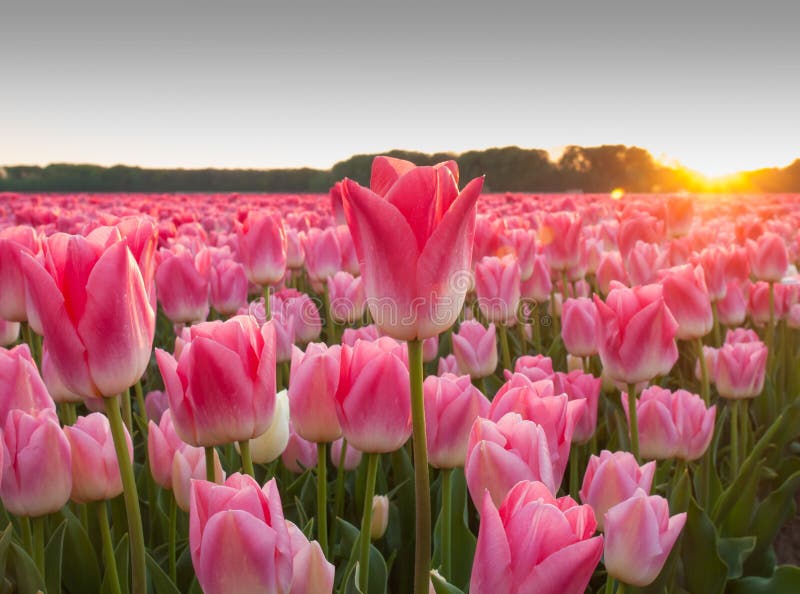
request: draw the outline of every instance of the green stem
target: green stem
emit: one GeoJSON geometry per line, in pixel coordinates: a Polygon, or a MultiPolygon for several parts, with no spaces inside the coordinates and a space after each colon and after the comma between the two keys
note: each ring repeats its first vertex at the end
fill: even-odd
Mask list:
{"type": "Polygon", "coordinates": [[[177,583],[177,570],[176,547],[177,517],[177,501],[173,493],[170,498],[169,534],[168,551],[169,575],[173,583],[177,583]]]}
{"type": "Polygon", "coordinates": [[[442,575],[449,581],[451,578],[451,546],[452,530],[451,526],[452,522],[451,514],[452,498],[452,484],[451,479],[452,469],[446,468],[441,470],[442,482],[442,499],[441,516],[442,520],[441,525],[441,559],[442,575]]]}
{"type": "Polygon", "coordinates": [[[525,333],[525,325],[524,321],[519,320],[517,323],[518,336],[520,348],[519,356],[525,355],[527,348],[527,339],[525,333]]]}
{"type": "Polygon", "coordinates": [[[561,270],[562,288],[562,305],[569,297],[569,286],[566,269],[561,270]]]}
{"type": "Polygon", "coordinates": [[[317,503],[318,541],[324,556],[328,555],[328,533],[327,510],[327,448],[325,443],[317,443],[317,450],[318,459],[317,466],[317,503]]]}
{"type": "Polygon", "coordinates": [[[74,425],[77,420],[77,416],[75,403],[69,402],[65,402],[58,404],[61,410],[61,414],[64,426],[69,426],[74,425]]]}
{"type": "Polygon", "coordinates": [[[639,444],[638,425],[636,403],[637,403],[636,394],[636,387],[634,383],[630,383],[627,388],[628,392],[629,421],[631,441],[631,449],[637,461],[640,462],[639,449],[639,444]]]}
{"type": "Polygon", "coordinates": [[[240,450],[240,454],[242,465],[242,469],[244,473],[254,477],[254,469],[250,451],[250,447],[249,440],[246,439],[239,442],[240,450]]]}
{"type": "Polygon", "coordinates": [[[265,320],[267,321],[271,320],[271,311],[270,288],[269,284],[263,287],[264,306],[265,316],[265,320]]]}
{"type": "Polygon", "coordinates": [[[26,516],[19,516],[21,536],[24,549],[33,557],[34,551],[33,553],[32,537],[30,517],[26,516]]]}
{"type": "Polygon", "coordinates": [[[624,594],[626,587],[625,583],[621,582],[619,582],[617,589],[617,594],[624,594]]]}
{"type": "Polygon", "coordinates": [[[331,312],[331,306],[329,293],[327,283],[325,283],[323,292],[324,306],[324,310],[326,321],[326,335],[328,344],[337,344],[335,324],[331,312]]]}
{"type": "MultiPolygon", "coordinates": [[[[343,516],[344,502],[344,495],[345,475],[346,471],[344,467],[346,458],[347,442],[343,437],[337,472],[335,490],[335,506],[334,506],[336,517],[339,518],[343,516]]],[[[334,535],[336,532],[336,521],[334,524],[334,535]]]]}
{"type": "Polygon", "coordinates": [[[605,586],[605,594],[614,594],[615,585],[615,581],[614,578],[609,575],[608,574],[605,586]]]}
{"type": "Polygon", "coordinates": [[[367,475],[365,489],[365,494],[362,517],[358,578],[359,591],[363,594],[367,594],[368,590],[369,570],[369,557],[371,538],[372,499],[374,498],[375,487],[379,458],[378,454],[371,453],[366,455],[367,459],[367,475]]]}
{"type": "Polygon", "coordinates": [[[738,476],[739,464],[739,422],[738,418],[739,412],[739,400],[731,400],[730,413],[731,413],[730,420],[731,444],[730,448],[731,452],[731,482],[738,476]]]}
{"type": "Polygon", "coordinates": [[[121,588],[114,554],[113,543],[109,523],[105,501],[99,501],[91,504],[94,508],[101,534],[102,546],[105,569],[112,594],[121,594],[121,588]]]}
{"type": "Polygon", "coordinates": [[[122,409],[122,416],[125,426],[130,434],[133,437],[133,427],[131,403],[130,394],[130,390],[128,389],[119,396],[122,409]]]}
{"type": "Polygon", "coordinates": [[[709,377],[707,366],[703,350],[703,345],[702,338],[697,338],[695,342],[696,346],[697,354],[701,375],[701,395],[707,407],[710,402],[709,377]]]}
{"type": "Polygon", "coordinates": [[[713,327],[714,346],[718,348],[722,343],[721,330],[719,320],[717,301],[712,301],[713,327]]]}
{"type": "Polygon", "coordinates": [[[215,482],[215,468],[214,451],[215,451],[213,446],[205,446],[205,451],[206,480],[209,482],[215,482]]]}
{"type": "Polygon", "coordinates": [[[408,348],[413,430],[413,450],[415,481],[415,500],[416,504],[415,531],[416,536],[415,561],[414,594],[428,594],[431,551],[431,512],[429,478],[426,438],[426,430],[423,401],[423,376],[422,341],[418,339],[408,342],[408,348]]]}
{"type": "Polygon", "coordinates": [[[148,427],[146,410],[142,384],[140,379],[134,386],[134,391],[138,409],[140,421],[144,431],[146,432],[148,427]]]}
{"type": "Polygon", "coordinates": [[[537,353],[542,354],[542,343],[540,323],[540,316],[537,315],[533,317],[531,322],[534,344],[537,353]]]}
{"type": "Polygon", "coordinates": [[[43,517],[35,517],[31,519],[33,530],[33,558],[36,566],[42,576],[45,577],[45,553],[44,530],[44,523],[47,519],[43,517]]]}
{"type": "MultiPolygon", "coordinates": [[[[130,458],[125,434],[125,430],[117,401],[113,398],[104,398],[105,408],[110,424],[123,484],[123,491],[127,517],[130,543],[132,582],[131,594],[145,594],[147,585],[145,558],[145,552],[142,522],[134,473],[130,458]]],[[[123,400],[127,394],[122,394],[123,400]]]]}
{"type": "Polygon", "coordinates": [[[498,326],[500,337],[501,350],[502,362],[504,369],[511,370],[511,358],[506,325],[501,322],[498,326]]]}

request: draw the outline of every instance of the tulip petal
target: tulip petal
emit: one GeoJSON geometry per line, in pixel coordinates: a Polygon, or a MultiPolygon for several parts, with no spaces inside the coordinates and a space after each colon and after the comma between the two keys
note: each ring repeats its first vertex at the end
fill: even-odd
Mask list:
{"type": "Polygon", "coordinates": [[[511,571],[511,554],[504,527],[497,509],[488,490],[484,490],[481,511],[481,519],[470,584],[470,593],[475,594],[512,594],[511,571]]]}

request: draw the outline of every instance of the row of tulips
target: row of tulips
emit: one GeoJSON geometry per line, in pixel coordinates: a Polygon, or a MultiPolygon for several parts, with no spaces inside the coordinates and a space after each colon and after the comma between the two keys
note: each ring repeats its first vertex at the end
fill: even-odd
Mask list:
{"type": "Polygon", "coordinates": [[[0,198],[0,344],[0,409],[3,521],[0,552],[6,587],[23,592],[381,593],[714,592],[792,592],[800,590],[800,569],[776,564],[773,540],[792,513],[800,480],[797,330],[800,326],[800,241],[797,197],[739,198],[642,197],[481,195],[481,178],[460,186],[453,161],[428,168],[381,156],[374,161],[369,188],[347,179],[321,196],[6,195],[0,198]]]}

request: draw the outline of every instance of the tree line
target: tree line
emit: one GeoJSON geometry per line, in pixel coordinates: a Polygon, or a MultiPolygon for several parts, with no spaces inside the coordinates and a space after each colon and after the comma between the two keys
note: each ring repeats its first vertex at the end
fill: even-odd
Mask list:
{"type": "MultiPolygon", "coordinates": [[[[547,151],[513,146],[470,151],[459,154],[449,153],[430,154],[397,150],[383,153],[424,165],[454,158],[458,162],[463,180],[486,174],[486,191],[504,192],[606,192],[622,187],[626,192],[723,191],[750,192],[800,192],[800,158],[785,168],[770,168],[744,172],[723,180],[709,181],[685,168],[658,163],[646,149],[621,145],[604,145],[595,147],[568,146],[557,160],[552,159],[547,151]]],[[[335,181],[348,177],[367,185],[373,154],[360,154],[337,163],[328,170],[309,168],[285,169],[157,169],[120,165],[104,167],[98,165],[57,163],[44,166],[0,166],[0,191],[124,192],[230,192],[307,193],[326,192],[335,181]]]]}

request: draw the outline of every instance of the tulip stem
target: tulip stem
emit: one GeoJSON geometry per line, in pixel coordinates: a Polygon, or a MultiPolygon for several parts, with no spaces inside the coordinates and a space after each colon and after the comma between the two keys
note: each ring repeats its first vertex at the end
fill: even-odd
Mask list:
{"type": "Polygon", "coordinates": [[[20,531],[24,549],[33,556],[32,538],[30,518],[27,516],[19,516],[20,526],[20,531]]]}
{"type": "Polygon", "coordinates": [[[730,415],[731,451],[731,481],[735,480],[738,474],[739,464],[739,422],[738,418],[739,414],[739,400],[731,400],[730,415]]]}
{"type": "Polygon", "coordinates": [[[639,438],[638,431],[636,388],[635,383],[630,383],[627,388],[628,394],[629,419],[631,442],[631,449],[638,463],[641,462],[639,454],[639,438]]]}
{"type": "Polygon", "coordinates": [[[705,356],[704,355],[702,338],[697,338],[695,342],[701,375],[701,395],[706,406],[708,406],[710,402],[709,377],[705,356]]]}
{"type": "Polygon", "coordinates": [[[147,432],[148,421],[141,379],[134,386],[134,391],[138,409],[143,432],[147,432]]]}
{"type": "Polygon", "coordinates": [[[205,454],[206,480],[209,482],[215,482],[215,469],[214,450],[214,446],[207,446],[204,448],[205,454]]]}
{"type": "MultiPolygon", "coordinates": [[[[128,449],[125,431],[118,403],[115,398],[104,398],[105,408],[110,424],[122,480],[130,541],[130,546],[132,581],[131,594],[145,594],[147,585],[144,541],[141,515],[134,473],[128,449]]],[[[128,396],[124,393],[120,396],[124,399],[128,396]]]]}
{"type": "Polygon", "coordinates": [[[64,426],[70,426],[76,423],[77,417],[75,403],[69,402],[64,402],[60,404],[62,420],[64,426]]]}
{"type": "Polygon", "coordinates": [[[369,564],[369,559],[371,536],[372,502],[374,496],[379,458],[379,454],[371,453],[366,455],[367,459],[367,475],[365,489],[365,495],[362,516],[358,579],[358,590],[363,594],[368,594],[369,564]]]}
{"type": "Polygon", "coordinates": [[[96,515],[101,534],[103,554],[106,574],[108,578],[112,594],[121,594],[121,588],[114,554],[113,545],[105,501],[97,501],[92,504],[95,508],[96,515]]]}
{"type": "Polygon", "coordinates": [[[502,361],[504,369],[512,370],[511,359],[508,339],[507,328],[503,322],[498,325],[500,336],[501,349],[502,361]]]}
{"type": "MultiPolygon", "coordinates": [[[[423,394],[423,378],[422,341],[418,339],[408,342],[413,432],[413,450],[415,481],[415,500],[416,504],[415,527],[416,541],[415,556],[414,594],[428,594],[431,550],[431,513],[430,492],[423,394]]],[[[502,337],[505,327],[500,325],[502,337]]]]}
{"type": "Polygon", "coordinates": [[[317,443],[317,503],[318,541],[324,556],[328,555],[328,533],[327,510],[327,449],[325,443],[317,443]]]}
{"type": "Polygon", "coordinates": [[[130,390],[128,389],[120,395],[120,400],[122,408],[122,416],[125,426],[128,430],[131,436],[133,436],[133,429],[132,414],[130,394],[130,390]]]}
{"type": "Polygon", "coordinates": [[[44,531],[44,523],[47,518],[43,517],[35,517],[31,519],[33,531],[32,540],[34,562],[42,577],[45,577],[45,554],[44,531]]]}
{"type": "Polygon", "coordinates": [[[614,590],[615,582],[614,578],[609,575],[607,578],[605,588],[605,594],[614,594],[614,590]]]}
{"type": "Polygon", "coordinates": [[[718,309],[717,302],[712,300],[711,307],[712,305],[713,324],[713,328],[714,346],[718,348],[722,343],[721,332],[718,309]]]}
{"type": "Polygon", "coordinates": [[[769,284],[769,323],[768,332],[766,338],[766,343],[768,348],[767,359],[767,373],[771,374],[773,370],[774,354],[774,350],[773,346],[775,341],[775,297],[774,282],[770,281],[769,284]]]}
{"type": "Polygon", "coordinates": [[[534,345],[536,350],[537,354],[541,354],[543,349],[542,347],[541,330],[540,326],[541,322],[541,318],[537,315],[532,318],[531,322],[534,345]]]}
{"type": "Polygon", "coordinates": [[[171,497],[169,523],[169,541],[168,545],[169,573],[170,578],[175,585],[177,582],[176,536],[177,528],[177,501],[173,493],[171,497]]]}
{"type": "Polygon", "coordinates": [[[330,296],[327,284],[326,282],[323,292],[324,309],[326,324],[326,335],[328,344],[332,345],[337,343],[335,324],[331,312],[331,307],[330,296]]]}
{"type": "Polygon", "coordinates": [[[452,484],[451,479],[452,469],[448,468],[444,468],[441,472],[442,481],[441,536],[441,559],[442,575],[449,581],[451,578],[451,556],[452,520],[451,516],[452,494],[452,484]]]}
{"type": "MultiPolygon", "coordinates": [[[[338,463],[335,487],[335,502],[334,506],[335,514],[335,518],[340,518],[343,516],[345,487],[345,464],[347,447],[347,443],[346,439],[342,438],[342,444],[338,463]]],[[[338,522],[334,519],[332,530],[332,542],[336,543],[337,535],[338,522]]]]}
{"type": "Polygon", "coordinates": [[[250,441],[246,439],[239,442],[241,462],[242,462],[242,471],[254,478],[254,469],[250,451],[250,441]]]}
{"type": "Polygon", "coordinates": [[[265,319],[267,321],[271,320],[271,310],[270,289],[270,285],[264,285],[263,290],[264,303],[265,319]]]}

